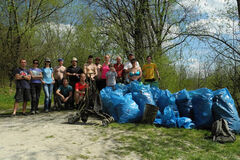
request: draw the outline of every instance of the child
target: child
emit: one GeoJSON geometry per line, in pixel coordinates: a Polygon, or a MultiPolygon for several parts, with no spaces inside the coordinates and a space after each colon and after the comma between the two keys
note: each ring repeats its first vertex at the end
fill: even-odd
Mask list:
{"type": "Polygon", "coordinates": [[[115,85],[116,85],[117,73],[115,69],[113,64],[110,64],[109,66],[110,70],[106,73],[106,85],[110,87],[113,87],[113,90],[115,85]]]}
{"type": "Polygon", "coordinates": [[[75,86],[75,95],[74,93],[75,102],[77,106],[78,107],[80,100],[83,100],[85,93],[85,89],[89,88],[88,87],[88,84],[86,82],[86,75],[83,73],[81,73],[80,76],[80,82],[77,82],[75,86]]]}

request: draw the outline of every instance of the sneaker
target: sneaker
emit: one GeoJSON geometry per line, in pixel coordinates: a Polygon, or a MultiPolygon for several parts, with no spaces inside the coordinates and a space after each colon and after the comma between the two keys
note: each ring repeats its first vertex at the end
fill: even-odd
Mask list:
{"type": "Polygon", "coordinates": [[[46,109],[45,112],[48,113],[49,111],[50,110],[46,109]]]}
{"type": "Polygon", "coordinates": [[[35,111],[36,114],[40,114],[39,113],[38,109],[37,111],[35,111]]]}
{"type": "Polygon", "coordinates": [[[23,116],[27,116],[27,115],[24,111],[22,114],[23,116]]]}
{"type": "Polygon", "coordinates": [[[31,111],[31,114],[34,115],[36,113],[33,111],[31,111]]]}
{"type": "Polygon", "coordinates": [[[11,114],[11,117],[15,117],[17,115],[15,114],[11,114]]]}

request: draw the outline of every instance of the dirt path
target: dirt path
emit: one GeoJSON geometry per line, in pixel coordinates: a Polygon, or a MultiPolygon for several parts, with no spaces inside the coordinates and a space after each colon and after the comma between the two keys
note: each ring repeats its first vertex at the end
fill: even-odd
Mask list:
{"type": "Polygon", "coordinates": [[[80,123],[73,125],[66,124],[66,116],[71,112],[54,112],[50,113],[44,113],[36,115],[10,117],[0,118],[0,159],[4,159],[17,160],[21,159],[42,160],[55,160],[78,159],[105,159],[103,160],[112,159],[140,159],[135,154],[131,154],[125,157],[119,156],[113,153],[116,151],[116,147],[122,145],[113,140],[119,135],[124,134],[123,131],[100,126],[101,122],[93,118],[89,119],[86,125],[80,123]]]}

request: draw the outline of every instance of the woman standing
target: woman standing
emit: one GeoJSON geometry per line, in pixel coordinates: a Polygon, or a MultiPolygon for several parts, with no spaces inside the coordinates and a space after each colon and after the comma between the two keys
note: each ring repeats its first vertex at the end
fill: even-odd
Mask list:
{"type": "Polygon", "coordinates": [[[37,60],[33,60],[33,68],[30,68],[31,81],[30,85],[31,87],[31,114],[39,113],[38,108],[39,100],[41,89],[42,70],[39,67],[38,69],[39,61],[37,60]]]}
{"type": "Polygon", "coordinates": [[[53,69],[51,67],[51,62],[49,58],[46,58],[45,61],[45,65],[43,69],[42,67],[43,78],[42,80],[43,88],[45,95],[44,106],[44,110],[45,112],[49,112],[49,111],[51,107],[51,101],[53,89],[53,84],[55,83],[53,75],[53,69]]]}
{"type": "Polygon", "coordinates": [[[101,85],[100,90],[106,87],[106,73],[110,70],[109,66],[110,62],[109,63],[110,59],[110,56],[109,55],[105,55],[104,59],[104,63],[102,64],[101,73],[101,79],[100,83],[101,81],[100,85],[100,87],[101,85]]]}
{"type": "Polygon", "coordinates": [[[136,59],[132,59],[131,61],[132,67],[129,71],[128,77],[130,81],[133,81],[138,80],[136,81],[140,80],[141,76],[142,76],[142,72],[141,67],[139,67],[138,68],[136,59]]]}

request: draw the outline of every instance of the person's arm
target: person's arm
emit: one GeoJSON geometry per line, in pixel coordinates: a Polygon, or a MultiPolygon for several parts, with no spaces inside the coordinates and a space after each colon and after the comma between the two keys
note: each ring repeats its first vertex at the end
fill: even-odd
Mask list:
{"type": "Polygon", "coordinates": [[[37,80],[38,80],[42,79],[43,75],[42,77],[42,72],[38,72],[41,74],[37,75],[33,75],[32,71],[30,71],[30,76],[31,74],[32,79],[37,80]]]}
{"type": "Polygon", "coordinates": [[[74,73],[70,73],[70,68],[67,68],[66,72],[66,76],[74,76],[76,74],[74,73]]]}
{"type": "Polygon", "coordinates": [[[62,98],[62,99],[66,98],[60,93],[61,90],[59,89],[61,88],[57,89],[56,94],[62,98]]]}
{"type": "Polygon", "coordinates": [[[106,84],[108,84],[108,71],[106,74],[106,84]]]}
{"type": "Polygon", "coordinates": [[[161,78],[158,71],[156,64],[154,66],[154,70],[157,76],[158,80],[161,80],[161,78]]]}
{"type": "Polygon", "coordinates": [[[132,69],[127,66],[130,64],[126,63],[124,65],[124,73],[126,73],[126,74],[130,72],[130,71],[132,69]]]}
{"type": "Polygon", "coordinates": [[[24,79],[24,76],[21,75],[17,73],[16,75],[15,73],[15,78],[16,80],[20,80],[24,79]]]}
{"type": "Polygon", "coordinates": [[[87,75],[87,65],[85,63],[84,66],[83,72],[87,75]]]}
{"type": "Polygon", "coordinates": [[[74,87],[75,91],[75,93],[79,93],[79,90],[78,87],[79,89],[78,85],[80,84],[76,83],[74,87]]]}
{"type": "Polygon", "coordinates": [[[142,71],[140,66],[139,68],[140,74],[138,78],[138,79],[142,77],[142,71]]]}
{"type": "Polygon", "coordinates": [[[53,81],[52,82],[53,85],[55,82],[55,78],[54,80],[53,72],[51,75],[53,81]]]}
{"type": "Polygon", "coordinates": [[[26,76],[24,76],[24,79],[29,80],[27,81],[31,80],[31,75],[30,74],[26,76]]]}
{"type": "Polygon", "coordinates": [[[66,67],[64,67],[64,69],[62,73],[63,73],[63,78],[67,78],[66,71],[66,67]]]}
{"type": "Polygon", "coordinates": [[[96,77],[98,74],[97,66],[95,65],[94,69],[95,67],[95,73],[94,77],[96,77]]]}

